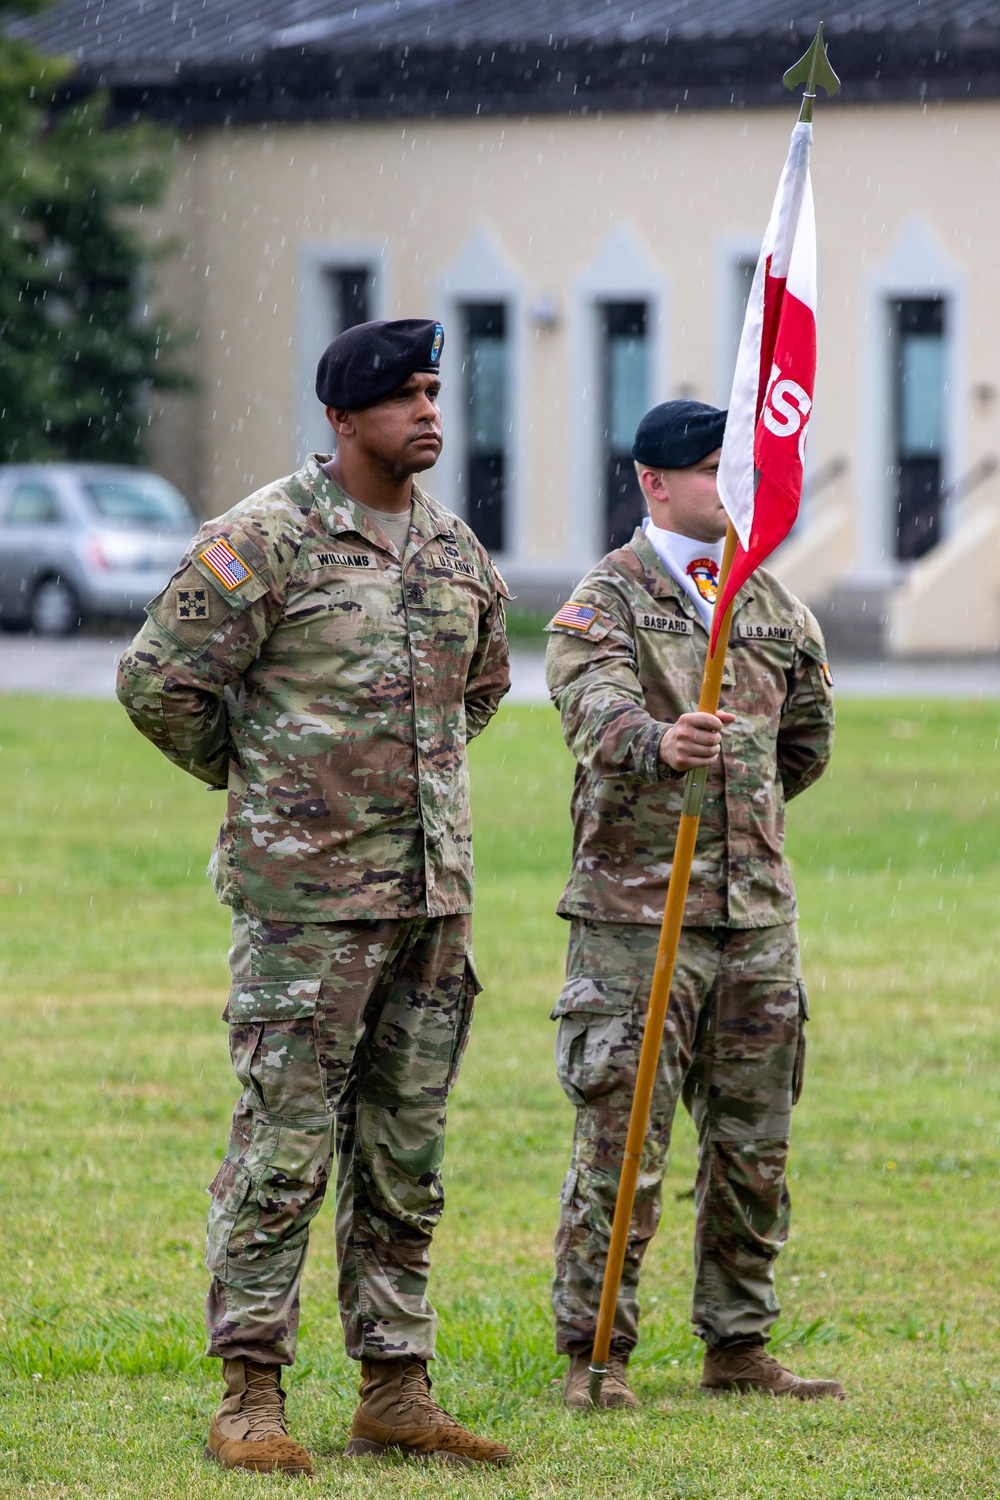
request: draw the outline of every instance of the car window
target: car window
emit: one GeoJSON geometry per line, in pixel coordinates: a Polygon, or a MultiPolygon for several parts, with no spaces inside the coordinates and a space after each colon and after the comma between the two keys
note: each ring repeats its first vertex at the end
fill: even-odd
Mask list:
{"type": "Polygon", "coordinates": [[[82,485],[100,519],[107,525],[127,527],[154,527],[183,530],[191,528],[193,517],[185,499],[170,483],[150,473],[133,476],[111,476],[87,479],[82,485]]]}
{"type": "Polygon", "coordinates": [[[47,525],[60,523],[63,519],[58,499],[54,491],[44,484],[32,482],[21,482],[15,487],[6,507],[5,520],[10,525],[47,525]]]}

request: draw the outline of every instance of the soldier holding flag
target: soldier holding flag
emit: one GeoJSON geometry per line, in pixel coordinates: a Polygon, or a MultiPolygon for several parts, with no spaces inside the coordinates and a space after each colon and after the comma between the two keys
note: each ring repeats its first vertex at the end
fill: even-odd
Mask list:
{"type": "Polygon", "coordinates": [[[817,81],[836,89],[819,30],[810,52],[785,78],[808,83],[752,287],[728,414],[687,400],[664,403],[641,422],[632,451],[650,517],[626,545],[604,557],[550,624],[547,682],[575,760],[573,867],[559,910],[571,923],[566,982],[556,1006],[558,1075],[577,1113],[572,1159],[562,1192],[553,1295],[558,1348],[571,1357],[563,1391],[569,1406],[635,1407],[625,1370],[637,1339],[639,1273],[660,1214],[662,1181],[676,1103],[683,1098],[699,1134],[693,1321],[707,1347],[701,1386],[711,1392],[748,1389],[805,1399],[846,1394],[837,1381],[801,1379],[765,1351],[778,1312],[773,1264],[787,1238],[790,1206],[785,1178],[792,1110],[802,1087],[808,1005],[799,963],[794,890],[784,854],[784,803],[822,775],[833,745],[832,683],[821,633],[811,613],[759,565],[788,532],[797,514],[815,374],[815,239],[809,171],[811,104],[817,81]]]}
{"type": "Polygon", "coordinates": [[[783,852],[784,802],[816,781],[829,760],[833,731],[832,689],[821,632],[811,613],[772,577],[759,571],[736,601],[733,648],[718,715],[687,711],[698,695],[726,517],[715,486],[725,414],[693,402],[675,400],[653,410],[640,425],[633,454],[651,517],[628,543],[594,567],[551,625],[546,677],[575,759],[573,868],[558,911],[571,921],[566,983],[556,1005],[558,1078],[577,1111],[572,1158],[562,1194],[553,1295],[558,1349],[571,1357],[564,1390],[569,1406],[587,1406],[588,1369],[643,1027],[686,770],[710,767],[700,830],[601,1404],[636,1407],[624,1370],[638,1337],[638,1283],[643,1257],[657,1224],[674,1109],[682,1097],[699,1130],[694,1324],[707,1346],[703,1386],[716,1390],[744,1386],[802,1397],[843,1394],[836,1382],[799,1380],[765,1354],[765,1342],[778,1314],[773,1264],[787,1237],[790,1205],[785,1179],[792,1106],[801,1091],[808,1006],[799,964],[794,890],[783,852]]]}

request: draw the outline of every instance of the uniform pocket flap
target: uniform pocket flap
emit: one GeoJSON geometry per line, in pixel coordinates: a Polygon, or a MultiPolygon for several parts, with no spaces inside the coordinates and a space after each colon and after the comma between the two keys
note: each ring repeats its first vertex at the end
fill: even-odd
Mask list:
{"type": "Polygon", "coordinates": [[[580,976],[567,981],[561,992],[550,1018],[554,1020],[569,1015],[579,1015],[583,1014],[609,1016],[631,1013],[640,982],[636,977],[608,978],[595,978],[580,976]]]}
{"type": "Polygon", "coordinates": [[[280,980],[255,978],[237,982],[232,987],[224,1019],[235,1024],[248,1022],[303,1018],[314,1015],[320,988],[320,978],[300,977],[280,980]]]}

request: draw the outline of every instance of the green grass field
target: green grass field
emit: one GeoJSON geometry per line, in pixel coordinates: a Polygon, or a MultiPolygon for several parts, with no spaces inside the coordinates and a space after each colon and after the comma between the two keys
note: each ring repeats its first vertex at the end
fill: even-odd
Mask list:
{"type": "Polygon", "coordinates": [[[3,1275],[0,1288],[0,1495],[27,1498],[264,1496],[289,1483],[317,1496],[665,1497],[669,1499],[996,1496],[1000,1378],[996,1263],[1000,1198],[1000,1016],[993,998],[1000,859],[997,759],[1000,705],[843,704],[833,772],[791,808],[789,840],[803,911],[804,960],[813,1014],[806,1096],[797,1110],[792,1162],[793,1236],[779,1267],[781,1355],[797,1370],[845,1379],[851,1402],[807,1407],[734,1396],[710,1401],[697,1393],[700,1347],[688,1332],[693,1131],[679,1122],[662,1227],[646,1264],[643,1339],[633,1367],[642,1413],[575,1417],[560,1409],[547,1307],[551,1243],[572,1118],[552,1075],[550,1010],[559,987],[566,928],[552,913],[567,864],[569,763],[551,710],[507,708],[473,751],[477,828],[477,957],[486,988],[450,1119],[448,1199],[432,1287],[443,1325],[436,1388],[458,1416],[509,1441],[518,1463],[502,1473],[457,1472],[426,1465],[341,1463],[356,1373],[340,1353],[330,1204],[317,1221],[305,1279],[301,1357],[289,1380],[293,1431],[319,1458],[312,1483],[222,1473],[199,1458],[217,1391],[217,1367],[202,1359],[204,1189],[222,1155],[233,1094],[224,1029],[227,923],[202,875],[222,803],[161,761],[112,704],[6,698],[0,705],[3,1106],[3,1275]]]}

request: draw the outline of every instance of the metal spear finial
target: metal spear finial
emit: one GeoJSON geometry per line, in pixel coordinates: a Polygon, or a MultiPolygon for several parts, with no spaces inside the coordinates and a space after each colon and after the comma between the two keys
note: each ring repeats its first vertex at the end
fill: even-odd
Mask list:
{"type": "Polygon", "coordinates": [[[785,87],[792,90],[796,84],[804,82],[806,86],[799,117],[800,122],[811,122],[813,117],[813,102],[816,96],[817,85],[822,86],[828,95],[836,94],[840,88],[840,81],[830,64],[823,36],[823,27],[821,22],[813,40],[803,57],[784,74],[783,81],[785,87]]]}

